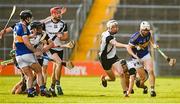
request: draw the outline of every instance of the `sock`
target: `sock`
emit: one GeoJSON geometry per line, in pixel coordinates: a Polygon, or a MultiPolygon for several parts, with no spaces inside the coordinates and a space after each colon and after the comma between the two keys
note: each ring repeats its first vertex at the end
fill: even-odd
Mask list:
{"type": "Polygon", "coordinates": [[[154,86],[151,86],[151,91],[154,91],[154,86]]]}
{"type": "Polygon", "coordinates": [[[29,88],[28,90],[28,94],[32,94],[34,90],[34,88],[29,88]]]}
{"type": "Polygon", "coordinates": [[[46,86],[45,88],[45,85],[41,85],[43,86],[40,86],[40,90],[41,92],[45,90],[46,86]]]}
{"type": "Polygon", "coordinates": [[[55,89],[51,88],[50,87],[51,91],[55,91],[55,89]]]}
{"type": "Polygon", "coordinates": [[[56,80],[56,85],[60,85],[60,81],[58,80],[56,80]]]}
{"type": "Polygon", "coordinates": [[[55,89],[55,84],[51,84],[51,89],[55,89]]]}
{"type": "Polygon", "coordinates": [[[147,87],[148,86],[143,86],[143,89],[146,89],[147,87]]]}

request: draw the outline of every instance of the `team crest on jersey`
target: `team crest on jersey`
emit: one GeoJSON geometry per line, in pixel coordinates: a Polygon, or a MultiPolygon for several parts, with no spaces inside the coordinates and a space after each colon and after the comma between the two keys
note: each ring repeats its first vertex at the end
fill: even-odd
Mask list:
{"type": "Polygon", "coordinates": [[[49,27],[53,27],[50,25],[46,26],[49,27]]]}
{"type": "Polygon", "coordinates": [[[54,28],[58,28],[58,26],[56,25],[54,25],[54,28]]]}

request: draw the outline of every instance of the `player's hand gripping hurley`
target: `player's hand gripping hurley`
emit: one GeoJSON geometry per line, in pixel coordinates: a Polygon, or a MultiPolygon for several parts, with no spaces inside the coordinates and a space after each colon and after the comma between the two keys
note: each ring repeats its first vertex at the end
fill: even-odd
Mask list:
{"type": "Polygon", "coordinates": [[[159,47],[160,46],[155,45],[151,43],[153,46],[153,48],[157,49],[160,54],[167,60],[170,66],[174,66],[176,63],[176,59],[175,58],[171,58],[166,55],[165,54],[159,47]]]}
{"type": "Polygon", "coordinates": [[[72,40],[67,43],[60,46],[62,47],[69,48],[73,48],[75,45],[75,41],[72,40]]]}
{"type": "MultiPolygon", "coordinates": [[[[16,10],[16,6],[14,4],[13,9],[7,22],[3,30],[4,30],[5,33],[5,30],[7,27],[10,21],[16,10]]],[[[0,36],[0,40],[2,37],[3,36],[0,36]]]]}
{"type": "Polygon", "coordinates": [[[15,12],[16,8],[16,6],[14,4],[13,9],[7,22],[4,28],[5,29],[6,29],[11,19],[15,12]]]}
{"type": "Polygon", "coordinates": [[[158,52],[167,60],[170,66],[174,66],[176,63],[176,59],[174,58],[170,58],[166,55],[164,53],[160,48],[157,48],[158,52]]]}

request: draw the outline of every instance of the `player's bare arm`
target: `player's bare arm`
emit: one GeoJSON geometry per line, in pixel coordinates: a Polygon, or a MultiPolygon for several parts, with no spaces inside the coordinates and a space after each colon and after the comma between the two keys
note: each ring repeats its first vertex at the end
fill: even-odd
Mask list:
{"type": "Polygon", "coordinates": [[[155,48],[159,48],[159,45],[155,44],[152,33],[151,34],[150,43],[151,47],[155,48]]]}
{"type": "Polygon", "coordinates": [[[2,39],[2,38],[5,34],[13,31],[12,27],[9,27],[0,31],[0,39],[2,39]]]}
{"type": "Polygon", "coordinates": [[[57,35],[61,41],[67,41],[69,39],[69,35],[68,32],[65,32],[61,33],[57,33],[57,35]]]}
{"type": "Polygon", "coordinates": [[[134,58],[139,59],[137,55],[136,56],[132,50],[133,45],[132,47],[132,45],[128,45],[127,48],[128,53],[134,57],[134,58]]]}
{"type": "Polygon", "coordinates": [[[129,87],[127,91],[127,96],[130,94],[133,88],[135,79],[135,75],[130,75],[130,80],[129,78],[130,83],[129,81],[129,87]]]}
{"type": "Polygon", "coordinates": [[[118,42],[117,41],[112,39],[110,42],[110,44],[117,46],[115,47],[124,48],[122,47],[127,48],[128,46],[129,45],[125,44],[118,42]]]}
{"type": "Polygon", "coordinates": [[[36,50],[31,44],[27,35],[26,35],[22,37],[24,43],[28,48],[29,49],[33,52],[36,52],[36,50]]]}
{"type": "Polygon", "coordinates": [[[46,52],[53,47],[54,47],[54,44],[52,40],[48,40],[48,42],[49,44],[44,43],[44,46],[42,50],[44,51],[42,52],[46,52]]]}

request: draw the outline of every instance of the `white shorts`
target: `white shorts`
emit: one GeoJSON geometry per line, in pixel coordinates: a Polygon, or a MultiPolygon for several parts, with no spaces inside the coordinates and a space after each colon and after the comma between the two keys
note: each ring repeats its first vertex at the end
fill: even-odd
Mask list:
{"type": "Polygon", "coordinates": [[[16,56],[16,59],[18,64],[21,69],[24,67],[30,66],[34,63],[38,63],[38,62],[34,54],[32,53],[28,54],[26,54],[18,56],[16,56]]]}
{"type": "MultiPolygon", "coordinates": [[[[56,37],[56,38],[53,42],[55,46],[60,46],[65,43],[61,41],[60,40],[60,39],[56,37]]],[[[53,50],[60,51],[64,49],[60,47],[55,47],[57,48],[52,48],[53,50]]]]}
{"type": "Polygon", "coordinates": [[[43,65],[48,65],[49,60],[45,59],[43,59],[43,65]]]}
{"type": "Polygon", "coordinates": [[[143,61],[150,59],[151,59],[150,53],[148,53],[148,54],[141,58],[140,60],[143,61]]]}
{"type": "Polygon", "coordinates": [[[135,59],[131,59],[133,60],[127,61],[127,65],[128,69],[135,68],[136,70],[144,66],[142,64],[142,63],[138,61],[140,60],[135,59]]]}
{"type": "Polygon", "coordinates": [[[47,51],[46,53],[48,57],[52,59],[52,55],[50,51],[47,51]]]}

